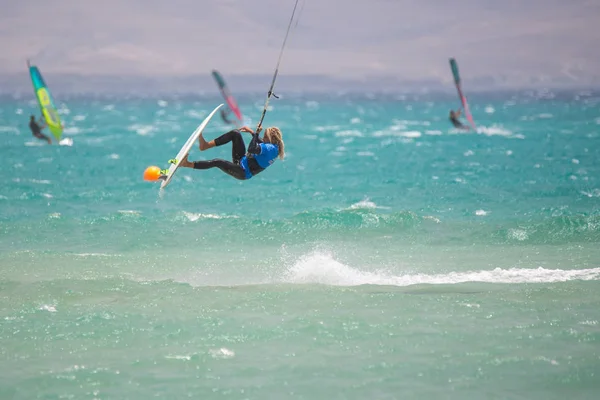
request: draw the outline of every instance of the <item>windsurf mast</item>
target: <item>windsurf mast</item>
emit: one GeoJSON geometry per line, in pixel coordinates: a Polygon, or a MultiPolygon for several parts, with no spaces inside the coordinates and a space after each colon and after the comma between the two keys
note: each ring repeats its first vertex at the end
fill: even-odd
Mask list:
{"type": "Polygon", "coordinates": [[[290,31],[294,18],[299,0],[296,0],[290,20],[288,25],[287,30],[280,52],[278,60],[273,77],[270,87],[268,91],[267,96],[263,110],[259,121],[256,129],[257,133],[260,131],[264,118],[266,114],[271,96],[278,98],[278,96],[273,93],[273,91],[278,73],[278,71],[283,54],[285,47],[290,31]]]}

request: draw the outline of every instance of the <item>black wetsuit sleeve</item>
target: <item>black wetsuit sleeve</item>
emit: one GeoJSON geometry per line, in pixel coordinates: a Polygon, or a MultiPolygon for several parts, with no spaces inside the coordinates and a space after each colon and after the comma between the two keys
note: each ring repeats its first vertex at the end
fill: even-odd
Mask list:
{"type": "Polygon", "coordinates": [[[248,147],[248,153],[253,154],[259,154],[261,153],[261,149],[260,144],[263,143],[258,134],[252,134],[252,139],[248,147]]]}
{"type": "Polygon", "coordinates": [[[33,122],[30,122],[29,126],[31,130],[34,134],[39,134],[41,133],[41,129],[39,125],[35,122],[31,121],[33,122]]]}

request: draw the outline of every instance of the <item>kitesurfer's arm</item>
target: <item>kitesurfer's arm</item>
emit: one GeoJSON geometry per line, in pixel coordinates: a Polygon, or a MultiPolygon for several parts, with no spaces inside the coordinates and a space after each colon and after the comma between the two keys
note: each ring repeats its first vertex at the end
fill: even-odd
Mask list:
{"type": "Polygon", "coordinates": [[[244,126],[238,129],[240,130],[238,131],[243,132],[247,132],[253,134],[254,134],[254,131],[250,128],[248,126],[244,126]]]}
{"type": "Polygon", "coordinates": [[[242,132],[247,132],[252,134],[252,139],[249,145],[248,146],[248,153],[255,154],[260,154],[261,152],[261,148],[260,144],[263,143],[258,134],[258,132],[254,132],[251,128],[245,126],[239,129],[242,132]]]}

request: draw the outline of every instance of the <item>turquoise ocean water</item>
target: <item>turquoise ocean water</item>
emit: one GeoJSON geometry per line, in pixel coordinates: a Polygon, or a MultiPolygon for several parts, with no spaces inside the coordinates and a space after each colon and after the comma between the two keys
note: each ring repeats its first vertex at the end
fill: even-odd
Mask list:
{"type": "MultiPolygon", "coordinates": [[[[272,101],[265,124],[282,128],[288,157],[248,182],[239,182],[218,171],[180,169],[161,199],[157,184],[142,181],[143,170],[150,165],[166,166],[197,125],[221,100],[217,97],[60,97],[61,113],[74,146],[49,146],[31,136],[27,126],[29,113],[37,112],[33,97],[0,99],[0,152],[3,168],[0,200],[0,399],[146,399],[150,398],[307,399],[597,399],[600,388],[600,94],[591,92],[552,93],[547,91],[472,95],[469,101],[479,129],[465,134],[450,128],[446,113],[458,103],[451,95],[295,95],[272,101]]],[[[256,123],[265,96],[240,96],[242,111],[256,123]]],[[[230,156],[229,147],[191,153],[190,160],[230,156]]],[[[216,117],[204,133],[211,139],[229,129],[216,117]]]]}

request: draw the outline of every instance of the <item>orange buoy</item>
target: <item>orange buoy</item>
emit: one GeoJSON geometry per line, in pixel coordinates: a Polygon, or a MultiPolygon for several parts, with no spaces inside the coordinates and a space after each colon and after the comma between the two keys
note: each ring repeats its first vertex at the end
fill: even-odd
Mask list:
{"type": "Polygon", "coordinates": [[[144,172],[143,178],[147,181],[155,181],[159,180],[161,174],[160,172],[160,168],[156,166],[149,166],[144,172]]]}

